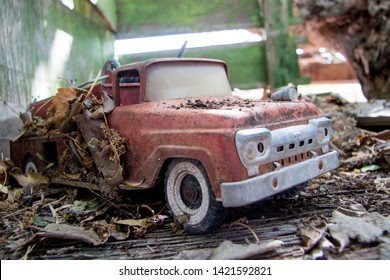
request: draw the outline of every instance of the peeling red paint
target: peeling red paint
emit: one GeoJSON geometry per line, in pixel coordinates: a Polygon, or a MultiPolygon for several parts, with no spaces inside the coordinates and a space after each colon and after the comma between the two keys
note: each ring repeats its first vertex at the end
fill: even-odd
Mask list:
{"type": "MultiPolygon", "coordinates": [[[[206,170],[217,198],[221,196],[220,184],[224,182],[242,181],[248,178],[247,170],[242,164],[237,154],[235,139],[236,132],[240,129],[263,127],[273,130],[293,125],[307,124],[308,119],[320,116],[318,109],[310,103],[300,102],[246,101],[233,96],[194,98],[188,98],[155,102],[148,102],[145,93],[145,77],[148,67],[160,63],[168,64],[189,63],[194,63],[198,65],[219,64],[227,71],[226,65],[220,61],[200,59],[159,59],[122,66],[112,72],[108,70],[104,73],[110,75],[102,84],[95,87],[93,93],[99,97],[104,90],[114,98],[116,107],[107,117],[109,126],[119,131],[121,135],[127,138],[130,147],[125,156],[125,179],[131,182],[144,182],[138,187],[143,188],[153,187],[165,163],[175,158],[187,158],[199,160],[206,170]],[[127,73],[135,73],[139,75],[139,82],[122,82],[121,78],[126,77],[127,73]]],[[[43,138],[24,138],[13,144],[12,157],[22,168],[27,156],[34,156],[38,152],[44,156],[51,151],[46,151],[43,147],[49,139],[43,138]]],[[[51,101],[41,101],[32,106],[32,113],[44,118],[51,101]]],[[[58,162],[64,148],[60,137],[55,140],[57,147],[56,153],[58,162]]],[[[273,169],[269,165],[259,166],[259,170],[268,171],[273,169]]],[[[40,163],[41,169],[44,164],[40,163]]]]}

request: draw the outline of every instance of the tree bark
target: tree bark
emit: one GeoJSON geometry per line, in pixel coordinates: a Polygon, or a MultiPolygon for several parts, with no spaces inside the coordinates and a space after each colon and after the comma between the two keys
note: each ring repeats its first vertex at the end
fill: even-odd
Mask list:
{"type": "Polygon", "coordinates": [[[301,0],[296,0],[296,5],[299,15],[302,16],[309,25],[328,41],[343,52],[351,63],[362,86],[363,92],[367,99],[385,99],[390,97],[390,48],[388,47],[390,42],[390,1],[386,0],[369,1],[367,0],[341,0],[337,1],[325,0],[321,1],[301,0]]]}

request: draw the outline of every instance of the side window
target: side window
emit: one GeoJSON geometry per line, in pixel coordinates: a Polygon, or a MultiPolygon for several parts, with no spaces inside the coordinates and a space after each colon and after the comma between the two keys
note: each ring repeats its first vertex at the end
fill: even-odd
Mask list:
{"type": "Polygon", "coordinates": [[[140,81],[140,79],[139,74],[137,70],[133,69],[134,70],[131,70],[120,73],[120,84],[126,84],[139,83],[140,81]]]}
{"type": "Polygon", "coordinates": [[[120,73],[119,74],[119,96],[120,104],[121,106],[135,104],[139,103],[139,95],[140,79],[139,72],[135,69],[131,69],[133,70],[124,71],[120,73]]]}

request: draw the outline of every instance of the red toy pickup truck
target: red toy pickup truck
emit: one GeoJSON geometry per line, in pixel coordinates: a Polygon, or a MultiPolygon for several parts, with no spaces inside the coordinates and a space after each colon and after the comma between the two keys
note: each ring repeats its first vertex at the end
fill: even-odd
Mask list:
{"type": "MultiPolygon", "coordinates": [[[[264,100],[252,101],[233,96],[227,77],[227,66],[223,61],[206,59],[171,58],[150,60],[121,66],[113,60],[103,66],[105,76],[91,92],[100,97],[104,91],[115,101],[115,109],[106,116],[109,127],[116,130],[127,139],[129,148],[125,153],[123,163],[123,181],[116,187],[131,190],[152,188],[158,179],[164,179],[166,200],[173,215],[181,218],[184,228],[191,233],[203,233],[211,231],[223,222],[224,208],[244,206],[288,190],[313,178],[338,167],[338,153],[329,149],[332,128],[330,120],[321,116],[315,105],[301,101],[282,101],[264,100]]],[[[63,143],[65,137],[60,135],[49,137],[23,137],[11,145],[11,159],[25,171],[42,169],[46,166],[36,157],[37,153],[56,165],[61,165],[59,158],[66,148],[63,143]]],[[[40,107],[36,104],[31,109],[40,107]]]]}

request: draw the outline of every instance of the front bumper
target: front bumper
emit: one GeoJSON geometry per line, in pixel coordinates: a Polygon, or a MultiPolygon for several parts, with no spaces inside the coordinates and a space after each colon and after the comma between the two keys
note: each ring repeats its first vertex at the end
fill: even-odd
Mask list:
{"type": "Polygon", "coordinates": [[[271,196],[307,181],[320,175],[336,168],[339,166],[338,155],[337,151],[331,151],[331,152],[311,158],[311,159],[288,166],[280,168],[272,172],[238,182],[221,183],[221,189],[222,201],[224,207],[237,207],[244,206],[271,196]]]}

